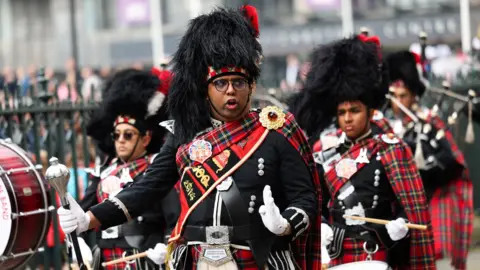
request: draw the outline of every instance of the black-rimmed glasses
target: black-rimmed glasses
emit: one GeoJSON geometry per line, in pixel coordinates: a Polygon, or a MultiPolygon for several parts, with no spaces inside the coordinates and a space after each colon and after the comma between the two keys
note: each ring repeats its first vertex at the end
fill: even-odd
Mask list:
{"type": "Polygon", "coordinates": [[[219,79],[212,82],[212,83],[215,87],[217,91],[222,92],[226,92],[229,87],[230,83],[236,91],[242,91],[248,88],[248,81],[244,79],[240,78],[235,78],[237,79],[226,80],[228,79],[219,79]]]}

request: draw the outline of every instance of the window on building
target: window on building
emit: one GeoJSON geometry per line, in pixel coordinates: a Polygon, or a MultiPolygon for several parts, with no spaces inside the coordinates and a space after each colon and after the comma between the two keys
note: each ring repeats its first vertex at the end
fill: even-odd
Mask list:
{"type": "MultiPolygon", "coordinates": [[[[149,27],[150,21],[150,13],[149,0],[134,1],[132,0],[100,0],[96,1],[97,7],[97,24],[99,29],[131,28],[140,28],[149,27]]],[[[167,0],[162,0],[161,4],[162,21],[164,25],[169,21],[168,2],[167,0]]]]}
{"type": "Polygon", "coordinates": [[[294,0],[236,0],[224,0],[224,5],[230,7],[237,7],[246,4],[252,4],[257,8],[260,15],[260,22],[264,25],[273,25],[281,23],[287,23],[292,20],[293,12],[293,6],[294,0]]]}

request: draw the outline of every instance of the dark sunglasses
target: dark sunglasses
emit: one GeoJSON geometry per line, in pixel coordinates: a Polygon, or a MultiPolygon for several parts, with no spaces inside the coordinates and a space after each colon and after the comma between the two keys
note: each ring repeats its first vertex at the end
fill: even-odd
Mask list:
{"type": "Polygon", "coordinates": [[[248,88],[248,81],[244,79],[240,78],[236,78],[236,79],[229,80],[225,79],[219,79],[212,82],[216,89],[216,90],[220,92],[224,92],[228,90],[230,83],[236,91],[243,91],[248,88]]]}
{"type": "Polygon", "coordinates": [[[117,132],[113,133],[112,136],[113,140],[115,141],[119,140],[121,136],[127,141],[128,141],[132,140],[135,135],[137,135],[139,134],[134,132],[128,131],[127,131],[123,133],[117,132]]]}

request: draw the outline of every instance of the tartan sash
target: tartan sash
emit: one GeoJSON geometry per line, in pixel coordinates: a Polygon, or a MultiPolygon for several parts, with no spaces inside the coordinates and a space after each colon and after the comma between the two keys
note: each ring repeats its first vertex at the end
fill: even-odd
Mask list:
{"type": "Polygon", "coordinates": [[[342,160],[349,158],[355,160],[358,156],[362,149],[366,148],[368,152],[367,155],[368,160],[371,160],[373,155],[379,151],[379,144],[377,139],[373,138],[363,140],[356,144],[350,149],[342,155],[338,161],[333,161],[330,165],[330,170],[325,173],[325,179],[330,193],[332,198],[335,197],[338,192],[343,185],[348,182],[350,178],[363,168],[367,163],[356,163],[356,167],[357,171],[349,178],[340,177],[335,169],[335,165],[339,163],[342,160]]]}
{"type": "MultiPolygon", "coordinates": [[[[110,176],[115,176],[121,178],[122,173],[124,168],[128,168],[131,179],[135,179],[139,175],[145,172],[150,163],[151,155],[145,155],[133,161],[119,166],[118,164],[116,168],[109,173],[108,176],[104,177],[101,179],[97,189],[97,198],[98,202],[103,202],[104,200],[109,198],[109,194],[103,192],[102,187],[102,183],[110,176]]],[[[117,163],[119,163],[119,159],[114,159],[111,163],[110,167],[117,163]]]]}
{"type": "MultiPolygon", "coordinates": [[[[321,223],[321,211],[322,209],[321,190],[319,177],[310,147],[304,134],[296,122],[292,114],[285,111],[285,122],[283,126],[275,130],[270,130],[270,132],[276,132],[282,135],[299,153],[312,174],[312,179],[317,195],[317,203],[318,213],[314,220],[311,220],[311,225],[308,231],[299,235],[292,246],[294,253],[295,260],[302,269],[321,269],[320,227],[321,223]]],[[[260,144],[263,139],[268,134],[269,130],[265,130],[259,120],[259,115],[258,111],[251,111],[243,120],[227,123],[222,126],[201,135],[196,138],[206,140],[212,144],[212,153],[211,158],[214,158],[224,151],[237,149],[235,145],[246,148],[246,144],[250,142],[258,144],[253,137],[253,132],[257,129],[264,130],[260,139],[260,144]]],[[[175,228],[169,240],[169,254],[177,244],[178,246],[182,230],[183,225],[191,211],[185,201],[186,196],[180,196],[180,200],[182,205],[182,212],[175,228]]],[[[188,150],[191,143],[180,146],[177,152],[177,166],[179,171],[179,175],[184,176],[184,172],[188,167],[193,168],[200,164],[189,159],[188,150]]],[[[247,160],[254,151],[255,145],[249,152],[244,154],[243,160],[247,160]]],[[[183,186],[181,182],[177,183],[176,188],[181,190],[183,186]]],[[[219,177],[225,178],[226,173],[225,167],[221,172],[225,173],[219,177]]],[[[220,179],[215,183],[220,183],[224,179],[220,179]]],[[[202,163],[211,164],[208,160],[202,163]]],[[[234,166],[240,166],[241,161],[234,166]]],[[[216,186],[211,186],[211,190],[216,186]]],[[[228,161],[227,165],[232,162],[228,161]]],[[[229,170],[237,168],[234,167],[229,170]]]]}
{"type": "Polygon", "coordinates": [[[268,131],[255,120],[255,114],[249,114],[243,121],[230,122],[197,138],[193,141],[180,147],[177,152],[177,164],[182,168],[179,189],[179,193],[181,208],[180,216],[168,242],[176,241],[181,235],[185,222],[196,207],[224,180],[233,173],[255,152],[265,139],[268,131]],[[187,157],[188,150],[195,140],[207,140],[212,143],[212,156],[202,163],[191,160],[187,157]],[[228,136],[220,137],[214,136],[228,134],[228,136]]]}
{"type": "Polygon", "coordinates": [[[397,199],[403,208],[409,222],[412,223],[428,225],[428,230],[424,231],[418,230],[410,230],[410,264],[407,269],[412,270],[435,269],[435,259],[433,241],[432,225],[422,181],[415,163],[413,157],[411,150],[401,141],[398,143],[389,145],[389,146],[384,145],[380,151],[381,161],[387,175],[388,180],[397,199]]]}
{"type": "Polygon", "coordinates": [[[209,142],[212,146],[212,151],[211,158],[219,154],[232,145],[246,138],[258,127],[262,127],[259,120],[259,116],[257,112],[249,112],[242,120],[225,123],[221,126],[196,137],[192,142],[182,145],[178,148],[176,157],[177,167],[180,175],[182,175],[185,168],[195,166],[199,164],[199,162],[194,161],[189,158],[189,148],[196,140],[203,140],[209,142]]]}

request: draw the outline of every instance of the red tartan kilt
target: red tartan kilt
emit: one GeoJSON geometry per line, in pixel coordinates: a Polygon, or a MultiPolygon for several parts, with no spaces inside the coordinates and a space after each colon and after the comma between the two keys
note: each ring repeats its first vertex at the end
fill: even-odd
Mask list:
{"type": "MultiPolygon", "coordinates": [[[[367,254],[363,247],[364,241],[348,238],[343,241],[343,251],[341,255],[337,258],[330,261],[329,267],[337,266],[343,264],[355,262],[364,261],[367,259],[367,254]]],[[[379,250],[374,254],[372,254],[372,260],[376,261],[380,261],[387,262],[387,253],[385,249],[379,246],[379,250]]]]}
{"type": "MultiPolygon", "coordinates": [[[[121,258],[123,257],[123,252],[127,251],[126,255],[124,256],[128,256],[133,255],[133,251],[120,248],[113,248],[111,249],[102,249],[103,261],[104,262],[106,262],[121,258]]],[[[111,270],[124,270],[127,265],[127,263],[119,263],[112,265],[106,266],[102,269],[111,270]]],[[[136,262],[129,264],[131,270],[133,270],[138,269],[136,262]]]]}
{"type": "MultiPolygon", "coordinates": [[[[257,270],[258,268],[255,261],[252,253],[250,250],[236,249],[231,249],[232,254],[235,261],[237,265],[239,270],[257,270]]],[[[192,259],[192,270],[196,270],[197,268],[197,263],[199,259],[202,249],[200,245],[196,245],[194,246],[190,246],[190,251],[192,259]]]]}
{"type": "Polygon", "coordinates": [[[473,228],[473,201],[471,192],[472,188],[472,182],[461,179],[453,181],[444,189],[438,189],[434,194],[430,203],[430,207],[434,237],[435,250],[437,259],[448,257],[452,255],[466,257],[471,235],[473,228]]]}

